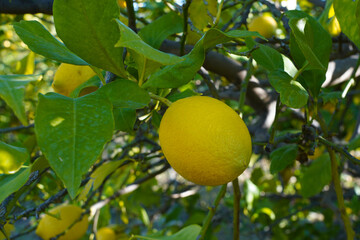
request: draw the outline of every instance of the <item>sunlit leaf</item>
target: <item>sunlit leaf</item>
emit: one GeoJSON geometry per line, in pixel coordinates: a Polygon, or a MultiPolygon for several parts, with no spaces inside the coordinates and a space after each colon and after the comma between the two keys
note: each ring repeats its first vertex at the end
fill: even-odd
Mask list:
{"type": "Polygon", "coordinates": [[[0,141],[0,174],[10,174],[14,173],[19,170],[23,163],[25,163],[30,157],[29,153],[28,153],[26,148],[23,148],[10,145],[0,141]]]}
{"type": "Polygon", "coordinates": [[[20,37],[23,41],[33,51],[48,58],[61,62],[78,65],[87,65],[89,64],[73,53],[62,43],[49,33],[47,29],[40,23],[36,21],[21,21],[18,23],[14,23],[14,28],[16,32],[20,37]]]}

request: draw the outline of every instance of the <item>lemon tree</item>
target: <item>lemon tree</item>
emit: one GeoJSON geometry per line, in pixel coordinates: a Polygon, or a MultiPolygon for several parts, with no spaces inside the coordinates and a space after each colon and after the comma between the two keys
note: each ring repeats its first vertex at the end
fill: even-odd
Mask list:
{"type": "Polygon", "coordinates": [[[198,184],[211,186],[224,184],[233,180],[237,177],[245,170],[249,163],[251,154],[251,139],[247,127],[238,114],[224,103],[218,100],[209,97],[197,96],[177,100],[167,110],[161,121],[159,131],[159,138],[161,146],[165,156],[172,167],[182,176],[186,179],[198,184]]]}
{"type": "Polygon", "coordinates": [[[263,239],[356,239],[360,233],[359,180],[360,138],[359,52],[360,44],[360,0],[294,1],[262,1],[170,0],[164,1],[94,0],[0,1],[0,219],[0,232],[15,239],[150,239],[165,240],[244,239],[257,237],[263,239]]]}

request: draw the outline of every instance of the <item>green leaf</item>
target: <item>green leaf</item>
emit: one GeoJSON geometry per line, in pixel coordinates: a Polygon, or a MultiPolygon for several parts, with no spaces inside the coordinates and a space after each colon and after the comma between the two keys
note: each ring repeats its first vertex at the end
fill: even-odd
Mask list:
{"type": "Polygon", "coordinates": [[[146,43],[134,32],[128,27],[119,20],[115,19],[118,25],[121,32],[120,39],[115,46],[118,47],[125,47],[130,49],[150,60],[160,63],[163,65],[169,65],[177,63],[182,61],[183,59],[180,57],[162,52],[152,47],[146,43]]]}
{"type": "Polygon", "coordinates": [[[9,195],[18,190],[26,183],[30,175],[30,168],[26,167],[28,168],[23,168],[14,174],[10,175],[6,175],[0,176],[0,203],[9,196],[9,195]]]}
{"type": "Polygon", "coordinates": [[[360,148],[360,135],[357,136],[349,142],[348,149],[349,147],[349,151],[356,150],[358,148],[360,148]]]}
{"type": "Polygon", "coordinates": [[[192,240],[196,240],[201,230],[201,227],[198,225],[192,224],[194,225],[190,225],[182,229],[175,234],[170,236],[156,237],[151,237],[133,236],[136,237],[137,239],[152,240],[192,240]]]}
{"type": "Polygon", "coordinates": [[[123,55],[123,49],[114,47],[120,36],[120,33],[114,19],[119,18],[119,8],[116,1],[112,0],[55,0],[53,6],[53,13],[56,30],[59,36],[68,48],[87,62],[92,65],[112,72],[119,76],[126,76],[122,57],[123,55]]]}
{"type": "Polygon", "coordinates": [[[25,113],[24,105],[23,101],[26,87],[30,82],[38,80],[40,76],[32,75],[0,75],[0,96],[14,112],[23,125],[27,125],[27,117],[25,113]]]}
{"type": "Polygon", "coordinates": [[[169,36],[173,34],[178,33],[183,31],[183,21],[181,17],[175,12],[171,12],[162,16],[157,19],[144,27],[140,30],[138,34],[142,39],[144,41],[148,44],[154,48],[159,49],[163,41],[169,36]]]}
{"type": "Polygon", "coordinates": [[[115,130],[119,130],[125,132],[132,133],[134,130],[134,126],[136,119],[136,110],[132,108],[116,108],[113,110],[115,125],[115,130]]]}
{"type": "Polygon", "coordinates": [[[22,164],[29,160],[30,156],[26,148],[23,148],[10,145],[0,141],[0,174],[12,174],[16,172],[21,168],[22,164]]]}
{"type": "Polygon", "coordinates": [[[285,168],[294,162],[297,156],[298,150],[298,146],[295,144],[287,144],[289,145],[282,146],[271,152],[270,157],[271,160],[270,171],[273,174],[277,173],[285,168]]]}
{"type": "Polygon", "coordinates": [[[331,178],[331,164],[330,159],[328,154],[324,154],[312,162],[310,166],[303,168],[303,174],[300,179],[301,189],[301,195],[307,198],[315,195],[321,192],[324,186],[330,184],[331,178]]]}
{"type": "MultiPolygon", "coordinates": [[[[297,44],[303,55],[310,65],[305,69],[319,69],[325,71],[328,65],[332,42],[329,34],[315,19],[304,12],[295,10],[286,12],[286,15],[290,18],[289,25],[292,31],[292,36],[290,44],[297,44]]],[[[301,68],[304,63],[297,62],[297,66],[301,68]]]]}
{"type": "Polygon", "coordinates": [[[151,75],[149,80],[142,86],[145,88],[151,87],[166,88],[175,88],[183,85],[189,82],[195,75],[202,65],[204,61],[205,57],[205,53],[208,49],[213,47],[218,44],[227,42],[231,40],[238,39],[244,39],[248,37],[255,36],[262,37],[257,33],[253,32],[236,30],[225,33],[217,29],[212,28],[197,42],[192,51],[183,57],[181,57],[185,60],[176,64],[167,66],[151,75]]]}
{"type": "Polygon", "coordinates": [[[269,80],[271,84],[280,95],[280,99],[282,103],[290,107],[295,108],[300,108],[307,104],[308,98],[308,93],[299,82],[293,80],[293,78],[283,70],[276,70],[269,73],[269,80]]]}
{"type": "Polygon", "coordinates": [[[91,178],[87,183],[78,198],[81,199],[86,199],[86,197],[90,190],[92,189],[93,191],[99,188],[106,177],[117,169],[123,162],[124,161],[121,160],[117,161],[109,161],[105,163],[100,166],[91,174],[90,178],[91,178]]]}
{"type": "Polygon", "coordinates": [[[162,115],[155,111],[152,111],[152,121],[153,127],[154,125],[157,130],[160,126],[160,124],[162,117],[162,115]]]}
{"type": "Polygon", "coordinates": [[[305,88],[309,90],[309,91],[313,97],[317,97],[319,95],[321,88],[322,84],[325,82],[326,78],[326,71],[315,69],[311,70],[308,70],[303,72],[298,79],[305,88]]]}
{"type": "Polygon", "coordinates": [[[98,90],[101,92],[105,92],[109,99],[111,101],[115,108],[131,108],[136,109],[146,107],[150,101],[150,98],[148,92],[141,88],[134,82],[124,79],[117,79],[112,82],[107,84],[98,90]]]}
{"type": "Polygon", "coordinates": [[[73,53],[62,43],[49,33],[47,29],[40,23],[36,21],[25,21],[23,20],[18,23],[14,23],[13,25],[16,32],[24,43],[34,52],[44,56],[50,59],[66,63],[78,65],[87,65],[89,64],[73,53]]]}
{"type": "Polygon", "coordinates": [[[282,55],[279,52],[272,48],[261,44],[256,43],[252,38],[248,38],[247,37],[246,42],[247,45],[250,49],[255,47],[255,45],[259,45],[259,48],[253,51],[251,55],[259,65],[260,65],[269,71],[272,71],[278,69],[284,69],[284,63],[282,55]]]}
{"type": "Polygon", "coordinates": [[[45,95],[40,94],[35,119],[35,130],[39,147],[48,160],[51,167],[63,182],[68,189],[69,194],[73,198],[76,196],[82,177],[96,160],[103,150],[104,144],[112,138],[114,124],[112,110],[112,105],[106,97],[100,94],[94,93],[75,99],[66,97],[62,95],[54,93],[49,93],[45,95]]]}
{"type": "Polygon", "coordinates": [[[334,0],[333,2],[334,6],[335,14],[340,24],[341,29],[343,33],[351,39],[360,50],[360,1],[358,0],[334,0]]]}

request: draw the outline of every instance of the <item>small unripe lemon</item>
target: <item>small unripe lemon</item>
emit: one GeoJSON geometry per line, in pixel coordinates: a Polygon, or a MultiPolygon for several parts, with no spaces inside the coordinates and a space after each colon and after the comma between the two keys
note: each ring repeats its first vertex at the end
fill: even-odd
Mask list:
{"type": "Polygon", "coordinates": [[[116,235],[113,229],[108,227],[104,227],[102,228],[101,228],[97,231],[96,236],[96,240],[116,240],[116,235]]]}
{"type": "Polygon", "coordinates": [[[92,77],[96,75],[94,71],[88,66],[81,66],[63,63],[62,63],[57,70],[55,74],[53,83],[52,84],[54,91],[58,93],[66,96],[70,96],[70,93],[75,90],[78,86],[85,82],[92,77]]]}
{"type": "Polygon", "coordinates": [[[256,31],[266,38],[268,38],[272,37],[275,33],[277,27],[277,23],[273,17],[266,15],[260,15],[262,16],[258,16],[252,19],[248,25],[248,30],[251,31],[256,31]]]}
{"type": "Polygon", "coordinates": [[[81,238],[86,233],[88,226],[88,218],[85,214],[80,221],[78,221],[82,214],[82,210],[80,207],[73,205],[60,205],[50,210],[48,213],[52,215],[45,215],[40,221],[35,233],[45,240],[48,240],[65,231],[66,230],[65,234],[58,238],[58,240],[77,240],[81,238]],[[74,224],[70,229],[69,227],[73,224],[74,224]]]}
{"type": "Polygon", "coordinates": [[[168,108],[163,117],[160,124],[159,133],[160,144],[163,152],[170,165],[183,177],[188,180],[197,184],[213,186],[224,184],[233,180],[241,174],[247,167],[249,163],[252,150],[251,140],[249,132],[245,124],[238,114],[231,108],[224,103],[211,97],[201,96],[193,96],[176,101],[168,108]]]}

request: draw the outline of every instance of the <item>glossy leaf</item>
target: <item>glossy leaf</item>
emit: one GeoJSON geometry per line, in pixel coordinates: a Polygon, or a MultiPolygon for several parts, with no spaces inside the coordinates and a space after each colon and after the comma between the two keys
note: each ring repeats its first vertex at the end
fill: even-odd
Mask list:
{"type": "Polygon", "coordinates": [[[83,174],[85,174],[101,153],[105,143],[111,139],[114,126],[112,110],[112,105],[106,97],[95,93],[84,96],[76,99],[70,98],[54,93],[49,93],[45,95],[39,95],[39,101],[35,118],[35,130],[39,147],[48,160],[51,167],[63,182],[68,189],[69,194],[73,198],[76,196],[83,174]]]}
{"type": "Polygon", "coordinates": [[[135,109],[142,108],[148,105],[150,101],[149,94],[145,90],[141,88],[134,82],[128,80],[122,79],[119,79],[107,84],[98,90],[101,92],[104,92],[108,97],[116,109],[117,108],[131,108],[135,109]]]}
{"type": "Polygon", "coordinates": [[[331,164],[330,159],[328,154],[324,154],[315,160],[307,167],[303,169],[303,174],[300,180],[301,188],[301,192],[302,196],[306,197],[310,197],[315,195],[322,191],[324,186],[330,184],[331,178],[331,164]]]}
{"type": "Polygon", "coordinates": [[[205,4],[203,0],[192,0],[188,12],[189,10],[189,15],[191,20],[193,24],[197,29],[202,30],[207,27],[208,24],[212,24],[212,17],[208,12],[207,6],[205,4]]]}
{"type": "Polygon", "coordinates": [[[116,1],[112,0],[55,0],[53,6],[54,23],[59,36],[68,48],[87,62],[92,65],[112,72],[120,76],[126,76],[122,57],[123,53],[123,49],[114,47],[120,36],[120,33],[114,19],[119,19],[119,8],[116,1]]]}
{"type": "Polygon", "coordinates": [[[271,152],[270,157],[271,160],[270,171],[273,174],[277,173],[285,168],[294,162],[297,156],[298,150],[298,146],[295,144],[290,144],[278,148],[271,152]]]}
{"type": "Polygon", "coordinates": [[[152,47],[146,43],[134,32],[128,27],[119,20],[117,19],[116,21],[118,25],[121,32],[120,39],[115,46],[118,47],[125,47],[131,49],[139,54],[143,55],[148,59],[162,64],[163,65],[169,65],[177,63],[184,60],[180,57],[162,52],[152,47]]]}
{"type": "MultiPolygon", "coordinates": [[[[315,19],[304,12],[295,10],[286,12],[286,14],[289,18],[289,26],[291,27],[292,33],[293,38],[291,40],[291,44],[297,44],[302,53],[309,64],[306,69],[315,69],[326,70],[328,63],[331,50],[332,41],[330,36],[328,32],[315,19]]],[[[297,65],[298,67],[302,67],[303,63],[298,62],[297,65]]]]}
{"type": "Polygon", "coordinates": [[[344,34],[349,37],[350,40],[354,42],[356,46],[360,49],[360,1],[358,0],[352,1],[354,0],[334,0],[333,2],[334,6],[335,14],[340,24],[341,29],[344,34]]]}
{"type": "Polygon", "coordinates": [[[183,21],[181,17],[175,12],[171,12],[167,14],[160,17],[154,21],[144,27],[140,30],[138,34],[142,40],[154,48],[159,49],[163,41],[169,36],[176,33],[183,31],[183,21]]]}
{"type": "Polygon", "coordinates": [[[282,103],[290,107],[295,108],[301,108],[307,103],[308,99],[308,93],[300,83],[296,81],[294,81],[292,77],[284,71],[280,70],[276,70],[269,73],[269,80],[271,84],[280,95],[280,99],[282,103]]]}
{"type": "Polygon", "coordinates": [[[30,175],[30,168],[23,168],[14,174],[0,176],[0,203],[9,196],[9,195],[18,190],[26,183],[30,175]]]}
{"type": "Polygon", "coordinates": [[[16,32],[26,45],[27,44],[30,49],[35,52],[50,59],[61,62],[77,65],[88,65],[88,63],[83,60],[72,52],[62,43],[49,33],[47,29],[43,25],[37,21],[25,21],[21,21],[13,24],[16,32]]]}
{"type": "Polygon", "coordinates": [[[26,148],[23,148],[10,145],[0,141],[0,174],[12,174],[16,172],[21,168],[22,164],[29,160],[30,156],[26,148]]]}
{"type": "Polygon", "coordinates": [[[24,102],[24,96],[26,87],[31,81],[35,81],[39,79],[39,76],[33,75],[0,75],[0,96],[14,112],[23,125],[27,125],[27,117],[25,113],[24,105],[23,100],[24,102]]]}

